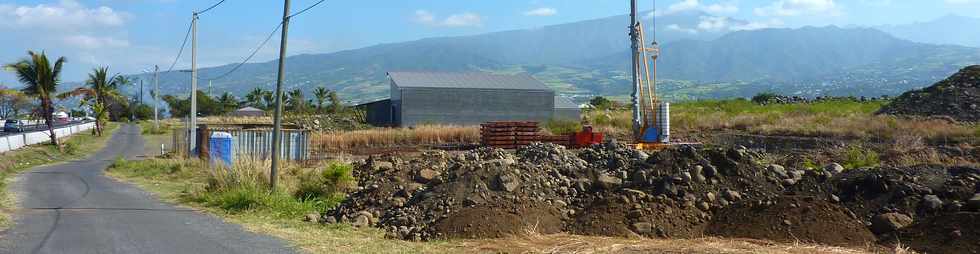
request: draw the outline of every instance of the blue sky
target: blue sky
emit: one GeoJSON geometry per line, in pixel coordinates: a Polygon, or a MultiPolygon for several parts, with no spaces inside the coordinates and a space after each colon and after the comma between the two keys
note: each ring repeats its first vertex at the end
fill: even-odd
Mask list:
{"type": "MultiPolygon", "coordinates": [[[[24,56],[27,49],[46,50],[50,55],[66,56],[69,61],[63,80],[82,81],[89,69],[106,64],[115,72],[134,73],[157,64],[165,68],[171,63],[185,33],[192,11],[204,8],[218,0],[3,0],[0,7],[0,63],[10,63],[24,56]]],[[[328,0],[323,4],[294,19],[290,27],[290,55],[305,53],[322,53],[362,47],[380,43],[397,42],[437,36],[455,36],[543,26],[625,14],[628,9],[628,0],[393,0],[371,1],[328,0]]],[[[980,16],[980,0],[657,0],[657,9],[661,14],[689,10],[696,10],[749,21],[760,27],[797,27],[807,25],[861,25],[902,24],[930,20],[949,14],[980,16]]],[[[270,0],[228,0],[223,4],[201,17],[199,27],[199,65],[212,66],[240,61],[271,32],[281,17],[283,2],[270,0]]],[[[275,38],[252,61],[266,61],[276,58],[279,38],[275,38]]],[[[292,0],[293,12],[308,6],[316,0],[292,0]]],[[[15,81],[9,72],[1,72],[0,83],[10,86],[15,81]]],[[[189,67],[189,50],[177,68],[189,67]]],[[[641,9],[653,9],[653,1],[641,1],[641,9]]]]}

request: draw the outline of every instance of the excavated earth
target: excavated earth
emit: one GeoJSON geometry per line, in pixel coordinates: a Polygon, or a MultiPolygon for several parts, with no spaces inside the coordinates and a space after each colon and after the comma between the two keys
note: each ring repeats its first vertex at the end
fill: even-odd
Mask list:
{"type": "Polygon", "coordinates": [[[557,145],[539,143],[513,151],[487,148],[461,152],[430,151],[417,156],[375,155],[357,164],[355,174],[360,186],[342,204],[324,214],[321,221],[383,228],[393,238],[416,240],[499,237],[533,232],[636,237],[668,237],[689,238],[709,235],[860,247],[901,242],[903,246],[932,253],[973,253],[977,250],[980,202],[980,168],[926,166],[903,168],[844,169],[836,164],[813,170],[792,169],[768,163],[765,155],[742,147],[726,149],[700,149],[684,146],[649,154],[612,143],[574,151],[557,145]]]}
{"type": "Polygon", "coordinates": [[[929,117],[938,116],[947,116],[958,121],[971,122],[980,122],[980,65],[973,65],[965,68],[948,78],[924,89],[906,92],[898,97],[891,103],[882,108],[878,113],[885,114],[923,116],[929,117]]]}

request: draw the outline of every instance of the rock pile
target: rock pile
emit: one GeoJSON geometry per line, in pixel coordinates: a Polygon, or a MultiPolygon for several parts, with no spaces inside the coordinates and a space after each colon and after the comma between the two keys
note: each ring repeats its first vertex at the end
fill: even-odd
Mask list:
{"type": "Polygon", "coordinates": [[[488,148],[459,152],[433,151],[414,157],[374,156],[358,164],[355,174],[361,187],[336,208],[325,213],[319,221],[327,223],[342,222],[385,229],[391,237],[412,240],[497,237],[533,231],[540,233],[566,232],[589,235],[671,237],[699,237],[706,234],[741,236],[747,232],[775,240],[787,240],[776,235],[792,233],[802,241],[857,246],[875,240],[874,233],[886,235],[912,228],[920,221],[949,213],[980,210],[980,169],[928,167],[847,170],[835,163],[819,169],[799,170],[765,162],[766,156],[742,147],[726,149],[703,149],[681,146],[650,154],[612,143],[603,144],[580,150],[569,150],[557,145],[536,143],[513,152],[488,148]],[[769,215],[761,219],[782,218],[774,223],[744,223],[760,210],[769,215]],[[845,237],[825,237],[826,233],[845,237]]]}
{"type": "Polygon", "coordinates": [[[959,121],[974,122],[980,121],[980,65],[965,67],[957,73],[944,80],[924,89],[907,92],[896,98],[893,102],[881,109],[878,113],[885,114],[927,116],[947,116],[959,121]]]}

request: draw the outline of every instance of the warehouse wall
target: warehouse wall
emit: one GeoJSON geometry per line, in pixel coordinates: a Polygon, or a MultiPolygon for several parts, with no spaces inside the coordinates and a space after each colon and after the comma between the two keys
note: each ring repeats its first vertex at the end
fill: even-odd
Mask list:
{"type": "Polygon", "coordinates": [[[394,113],[399,118],[401,126],[413,126],[423,124],[441,124],[474,125],[490,121],[546,121],[553,116],[554,106],[554,92],[542,90],[473,89],[449,88],[399,88],[400,92],[396,108],[399,112],[394,113]]]}
{"type": "Polygon", "coordinates": [[[363,106],[366,113],[365,119],[367,123],[376,126],[383,126],[385,127],[394,125],[394,121],[392,111],[392,100],[382,100],[374,102],[365,104],[363,106]]]}
{"type": "Polygon", "coordinates": [[[577,108],[554,108],[554,114],[553,118],[557,120],[574,121],[581,121],[581,110],[577,108]]]}

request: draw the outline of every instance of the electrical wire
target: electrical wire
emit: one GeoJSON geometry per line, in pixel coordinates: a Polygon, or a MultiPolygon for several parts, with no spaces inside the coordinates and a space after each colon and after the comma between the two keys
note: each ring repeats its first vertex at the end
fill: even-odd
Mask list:
{"type": "Polygon", "coordinates": [[[310,6],[305,8],[298,12],[287,17],[287,18],[291,18],[295,16],[297,16],[317,6],[325,1],[326,0],[321,0],[310,6]]]}
{"type": "MultiPolygon", "coordinates": [[[[277,26],[258,47],[253,50],[250,55],[245,58],[244,60],[237,64],[230,70],[220,75],[216,76],[212,78],[200,78],[197,80],[209,80],[213,81],[222,79],[235,72],[236,71],[249,61],[269,42],[279,29],[281,29],[283,24],[281,21],[277,26]]],[[[305,8],[300,11],[286,17],[291,18],[300,15],[326,1],[324,0],[320,0],[312,5],[305,8]]]]}
{"type": "Polygon", "coordinates": [[[243,61],[239,63],[229,71],[215,77],[211,78],[198,78],[198,80],[209,80],[213,81],[222,79],[236,71],[245,64],[249,61],[262,49],[281,28],[283,24],[281,21],[276,27],[259,46],[252,51],[250,55],[246,57],[243,61]]]}
{"type": "Polygon", "coordinates": [[[188,24],[188,28],[184,38],[179,51],[178,50],[178,54],[171,65],[166,72],[171,72],[179,60],[186,45],[186,44],[191,32],[192,24],[188,24]]]}
{"type": "Polygon", "coordinates": [[[220,0],[220,1],[209,7],[199,12],[196,12],[197,15],[199,15],[203,14],[220,5],[227,0],[220,0]]]}

